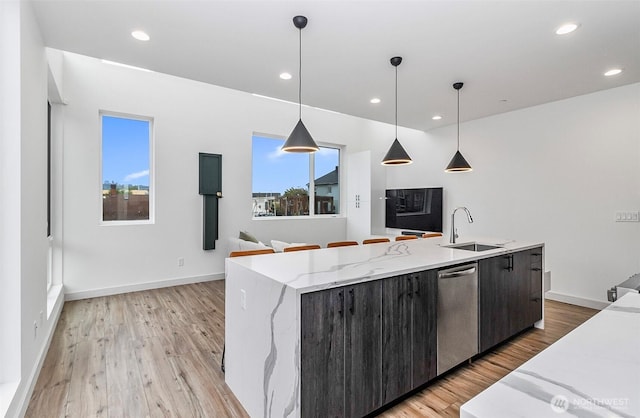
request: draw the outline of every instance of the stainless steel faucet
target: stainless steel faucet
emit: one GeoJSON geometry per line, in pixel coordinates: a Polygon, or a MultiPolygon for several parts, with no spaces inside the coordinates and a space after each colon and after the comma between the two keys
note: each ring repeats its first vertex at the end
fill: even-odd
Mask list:
{"type": "Polygon", "coordinates": [[[469,223],[473,223],[473,219],[471,215],[469,210],[465,207],[456,207],[452,213],[451,218],[451,226],[450,243],[456,243],[456,240],[458,237],[457,231],[455,227],[455,214],[458,209],[462,209],[466,212],[468,221],[469,223]]]}

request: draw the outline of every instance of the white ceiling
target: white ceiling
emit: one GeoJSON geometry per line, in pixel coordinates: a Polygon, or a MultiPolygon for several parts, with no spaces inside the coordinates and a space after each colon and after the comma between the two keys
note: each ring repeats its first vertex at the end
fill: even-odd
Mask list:
{"type": "Polygon", "coordinates": [[[298,30],[292,24],[293,15],[306,15],[310,22],[302,32],[303,52],[303,104],[370,119],[394,123],[394,70],[388,59],[399,54],[405,59],[398,69],[398,125],[427,130],[456,122],[456,93],[451,84],[459,80],[466,84],[461,91],[461,121],[470,120],[640,81],[640,1],[405,1],[301,1],[190,1],[186,0],[134,1],[41,0],[32,2],[47,46],[297,103],[298,30]],[[554,29],[570,20],[582,25],[573,34],[557,36],[554,29]],[[139,42],[129,35],[133,29],[143,29],[152,37],[149,42],[139,42]],[[604,78],[603,72],[612,67],[624,68],[622,75],[604,78]],[[295,75],[287,82],[278,77],[285,70],[295,75]],[[368,101],[375,96],[383,101],[375,106],[368,101]],[[443,120],[433,122],[432,115],[441,113],[443,120]]]}

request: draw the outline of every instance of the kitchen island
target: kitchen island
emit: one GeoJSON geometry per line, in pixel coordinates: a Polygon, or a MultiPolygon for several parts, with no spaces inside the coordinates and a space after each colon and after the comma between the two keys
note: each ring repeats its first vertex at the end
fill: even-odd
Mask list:
{"type": "Polygon", "coordinates": [[[226,382],[250,415],[267,417],[340,415],[345,416],[363,416],[436,377],[435,361],[436,301],[437,283],[434,275],[441,268],[479,262],[480,337],[478,344],[480,353],[530,325],[542,326],[542,299],[543,244],[492,239],[475,240],[497,247],[480,252],[445,247],[440,238],[405,241],[227,259],[225,309],[226,382]],[[513,315],[505,309],[521,311],[526,315],[513,315]],[[503,327],[492,325],[499,319],[506,321],[503,327]],[[531,304],[533,315],[526,312],[526,304],[531,304]],[[493,324],[483,332],[483,323],[493,324]],[[512,318],[521,318],[515,325],[512,318]],[[523,284],[515,289],[513,283],[523,284]]]}

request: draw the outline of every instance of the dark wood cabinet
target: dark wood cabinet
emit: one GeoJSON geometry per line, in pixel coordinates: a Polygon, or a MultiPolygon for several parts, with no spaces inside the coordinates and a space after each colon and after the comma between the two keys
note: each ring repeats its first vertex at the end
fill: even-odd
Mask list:
{"type": "Polygon", "coordinates": [[[382,312],[382,398],[384,404],[398,398],[412,389],[412,370],[411,366],[412,350],[412,329],[413,275],[404,275],[390,278],[383,280],[382,312]]]}
{"type": "Polygon", "coordinates": [[[530,281],[530,292],[527,311],[529,323],[534,323],[542,319],[542,314],[543,282],[542,247],[538,248],[535,248],[529,251],[530,257],[530,271],[529,275],[530,281]]]}
{"type": "Polygon", "coordinates": [[[542,317],[542,247],[532,249],[485,259],[479,260],[479,347],[481,352],[489,349],[532,325],[542,317]]]}
{"type": "Polygon", "coordinates": [[[372,281],[344,288],[346,309],[345,314],[345,412],[347,417],[361,417],[382,406],[381,397],[381,354],[382,350],[381,325],[381,281],[372,281]]]}
{"type": "Polygon", "coordinates": [[[389,403],[432,379],[436,376],[436,328],[437,272],[432,270],[395,277],[383,280],[382,315],[383,354],[382,359],[382,396],[383,404],[389,403]]]}
{"type": "Polygon", "coordinates": [[[381,281],[373,281],[356,285],[305,294],[301,295],[301,411],[303,417],[361,417],[381,407],[381,281]]]}
{"type": "Polygon", "coordinates": [[[503,255],[479,260],[478,264],[479,324],[479,351],[482,352],[503,341],[510,336],[510,327],[509,323],[510,313],[510,290],[508,273],[511,261],[510,255],[503,255]]]}
{"type": "Polygon", "coordinates": [[[303,417],[361,417],[400,397],[435,377],[436,373],[436,319],[437,273],[433,270],[301,295],[301,411],[303,417]]]}
{"type": "Polygon", "coordinates": [[[412,373],[412,389],[422,385],[432,379],[436,377],[437,360],[436,356],[437,350],[436,314],[437,310],[437,270],[428,270],[413,275],[413,280],[412,328],[412,363],[411,367],[412,373]]]}
{"type": "Polygon", "coordinates": [[[344,288],[337,288],[324,291],[305,294],[301,295],[301,351],[302,355],[301,368],[301,417],[344,417],[344,329],[344,288]]]}

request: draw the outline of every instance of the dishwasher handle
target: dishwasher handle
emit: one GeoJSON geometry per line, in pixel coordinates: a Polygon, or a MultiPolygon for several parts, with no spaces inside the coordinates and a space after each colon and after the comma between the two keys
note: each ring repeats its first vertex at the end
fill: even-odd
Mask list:
{"type": "Polygon", "coordinates": [[[460,271],[450,272],[439,272],[438,274],[438,278],[453,278],[465,276],[470,275],[472,275],[476,273],[476,268],[475,266],[468,269],[460,271]]]}

